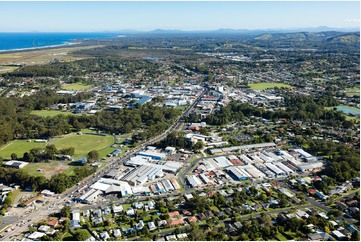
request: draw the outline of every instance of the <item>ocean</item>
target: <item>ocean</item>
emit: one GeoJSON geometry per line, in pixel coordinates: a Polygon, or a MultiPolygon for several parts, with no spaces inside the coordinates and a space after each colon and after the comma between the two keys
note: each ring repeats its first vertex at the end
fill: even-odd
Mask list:
{"type": "Polygon", "coordinates": [[[111,38],[118,37],[120,34],[110,33],[0,33],[0,52],[14,50],[32,49],[50,47],[62,45],[72,44],[74,40],[90,39],[103,38],[111,38]]]}

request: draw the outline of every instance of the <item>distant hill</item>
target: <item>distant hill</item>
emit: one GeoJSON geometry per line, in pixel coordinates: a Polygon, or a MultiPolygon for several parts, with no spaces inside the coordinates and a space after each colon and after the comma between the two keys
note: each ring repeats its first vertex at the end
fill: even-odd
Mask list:
{"type": "Polygon", "coordinates": [[[329,38],[325,41],[332,43],[336,43],[351,44],[355,44],[360,43],[360,34],[355,33],[351,33],[349,34],[345,34],[329,38]]]}
{"type": "Polygon", "coordinates": [[[360,39],[359,33],[346,33],[332,31],[324,32],[316,33],[310,32],[288,33],[265,33],[257,36],[252,39],[258,41],[280,41],[284,40],[293,41],[297,41],[301,42],[306,41],[327,41],[333,43],[342,43],[346,44],[353,43],[359,43],[360,39]]]}

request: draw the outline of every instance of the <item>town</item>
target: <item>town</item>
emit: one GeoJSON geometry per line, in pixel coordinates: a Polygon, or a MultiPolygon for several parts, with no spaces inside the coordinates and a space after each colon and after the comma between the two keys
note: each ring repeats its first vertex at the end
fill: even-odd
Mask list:
{"type": "Polygon", "coordinates": [[[253,36],[211,36],[173,36],[145,38],[141,36],[97,41],[88,40],[61,54],[78,58],[74,61],[61,61],[56,54],[45,63],[31,64],[25,60],[15,63],[10,60],[0,62],[2,66],[18,66],[10,72],[3,72],[0,77],[1,113],[0,155],[2,162],[0,169],[2,212],[0,220],[0,235],[3,240],[75,240],[79,241],[122,240],[359,240],[360,220],[359,212],[360,202],[359,148],[360,144],[359,33],[321,32],[322,37],[333,41],[317,41],[311,38],[297,42],[298,34],[289,34],[284,41],[282,33],[253,36]],[[357,42],[346,42],[357,37],[357,42]]]}

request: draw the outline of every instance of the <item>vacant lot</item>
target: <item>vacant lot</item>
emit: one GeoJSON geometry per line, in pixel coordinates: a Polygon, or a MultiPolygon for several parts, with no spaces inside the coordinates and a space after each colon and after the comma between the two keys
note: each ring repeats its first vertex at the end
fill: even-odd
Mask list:
{"type": "Polygon", "coordinates": [[[46,143],[42,143],[28,142],[24,140],[15,140],[1,147],[0,148],[0,157],[7,158],[5,159],[10,159],[12,153],[16,153],[19,158],[22,157],[25,152],[29,152],[32,149],[37,147],[42,148],[46,147],[46,143]]]}
{"type": "Polygon", "coordinates": [[[62,89],[65,90],[75,91],[84,90],[88,90],[92,87],[91,85],[87,85],[80,83],[74,83],[70,84],[66,84],[62,85],[62,89]]]}
{"type": "Polygon", "coordinates": [[[270,83],[264,82],[266,83],[259,83],[249,84],[249,87],[254,90],[262,90],[272,88],[278,87],[279,88],[289,88],[293,87],[287,84],[281,83],[270,83]]]}
{"type": "Polygon", "coordinates": [[[69,166],[66,161],[52,161],[54,162],[44,163],[31,163],[24,167],[22,170],[26,171],[29,174],[33,176],[43,176],[49,179],[52,175],[61,173],[69,169],[69,166]]]}
{"type": "Polygon", "coordinates": [[[74,147],[75,149],[75,156],[85,156],[89,151],[93,150],[97,150],[99,151],[106,148],[110,147],[114,142],[114,140],[112,136],[103,136],[87,134],[78,135],[74,133],[72,133],[56,140],[53,144],[55,145],[57,149],[61,149],[65,148],[74,147]]]}

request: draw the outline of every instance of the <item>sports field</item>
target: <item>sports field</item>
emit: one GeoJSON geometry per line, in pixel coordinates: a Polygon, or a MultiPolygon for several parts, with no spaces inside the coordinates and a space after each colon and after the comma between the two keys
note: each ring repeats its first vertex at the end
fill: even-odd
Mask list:
{"type": "Polygon", "coordinates": [[[87,85],[80,83],[73,83],[71,84],[65,84],[61,86],[63,87],[60,87],[64,90],[75,91],[84,90],[88,90],[92,87],[91,85],[87,85]]]}
{"type": "Polygon", "coordinates": [[[86,154],[92,150],[97,150],[99,151],[106,148],[110,147],[114,142],[114,140],[112,136],[103,136],[87,134],[78,135],[74,133],[72,133],[56,140],[53,144],[55,145],[57,149],[61,149],[65,148],[74,147],[75,149],[75,156],[86,156],[86,154]]]}
{"type": "Polygon", "coordinates": [[[29,114],[32,114],[44,117],[53,117],[61,114],[62,115],[76,115],[70,112],[67,112],[55,110],[34,110],[29,114]]]}
{"type": "Polygon", "coordinates": [[[257,83],[249,84],[249,87],[254,90],[264,90],[266,89],[278,87],[279,88],[289,88],[293,87],[287,84],[281,83],[274,83],[266,82],[264,83],[257,83]]]}
{"type": "Polygon", "coordinates": [[[11,158],[11,154],[13,153],[17,154],[18,157],[21,158],[25,152],[29,152],[32,149],[37,147],[42,148],[46,147],[46,143],[42,143],[28,142],[24,140],[15,140],[13,141],[12,141],[7,144],[0,147],[0,157],[7,159],[9,159],[11,158]]]}

